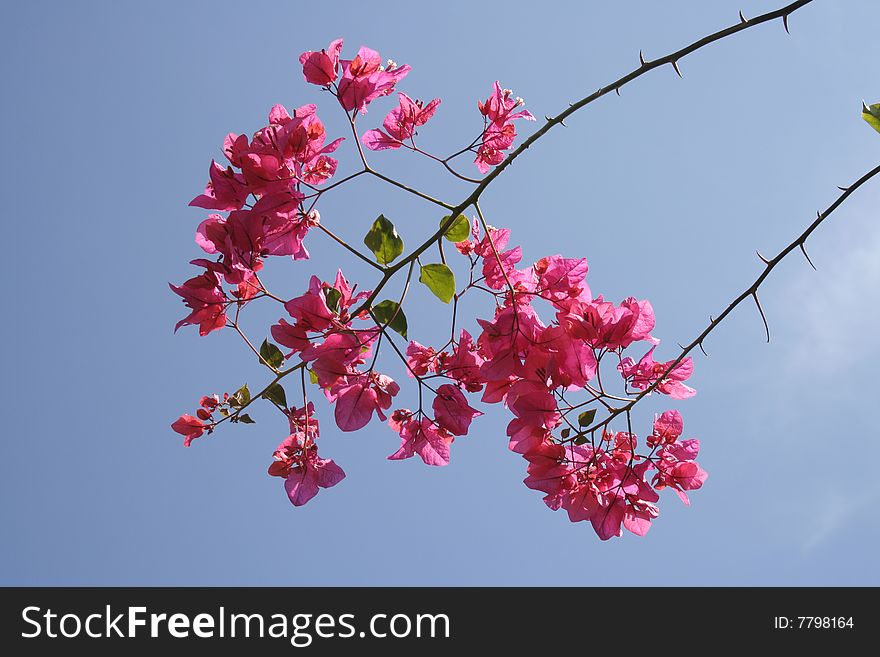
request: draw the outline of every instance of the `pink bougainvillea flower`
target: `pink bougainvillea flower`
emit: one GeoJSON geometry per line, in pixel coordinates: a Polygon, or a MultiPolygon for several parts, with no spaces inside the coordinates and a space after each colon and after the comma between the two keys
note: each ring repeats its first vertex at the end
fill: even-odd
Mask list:
{"type": "Polygon", "coordinates": [[[205,431],[205,425],[203,421],[196,417],[187,414],[183,414],[170,426],[175,432],[184,436],[184,446],[189,447],[193,440],[203,435],[205,431]]]}
{"type": "Polygon", "coordinates": [[[268,126],[255,133],[250,142],[245,135],[239,135],[229,145],[228,157],[233,165],[239,167],[251,193],[260,194],[288,189],[295,173],[292,162],[288,162],[278,149],[275,137],[277,131],[275,126],[268,126]]]}
{"type": "Polygon", "coordinates": [[[571,303],[566,310],[557,313],[557,319],[573,337],[586,341],[592,347],[614,350],[628,347],[638,341],[654,341],[649,334],[655,325],[653,309],[648,301],[638,301],[633,298],[624,299],[616,308],[613,303],[607,302],[600,296],[592,301],[576,301],[571,303]]]}
{"type": "Polygon", "coordinates": [[[318,494],[320,488],[329,488],[337,484],[345,477],[345,473],[333,460],[318,458],[317,449],[312,438],[308,437],[301,431],[287,437],[277,448],[273,456],[274,460],[268,471],[270,475],[285,478],[284,487],[293,506],[302,506],[318,494]]]}
{"type": "Polygon", "coordinates": [[[510,229],[498,229],[490,227],[488,234],[474,246],[473,252],[482,258],[483,272],[486,284],[494,289],[508,289],[507,301],[527,306],[531,298],[520,293],[524,292],[533,293],[537,280],[533,268],[518,271],[515,267],[522,259],[522,248],[518,246],[508,250],[503,250],[509,239],[510,229]],[[510,298],[511,291],[517,296],[510,298]]]}
{"type": "Polygon", "coordinates": [[[524,481],[526,487],[546,493],[545,502],[550,508],[558,509],[560,502],[559,494],[570,487],[575,481],[575,477],[570,466],[566,461],[566,449],[561,445],[546,441],[538,443],[534,448],[524,453],[524,457],[529,463],[527,470],[528,475],[524,481]]]}
{"type": "Polygon", "coordinates": [[[203,396],[200,400],[199,404],[200,408],[197,409],[197,418],[203,421],[211,421],[213,412],[221,403],[217,394],[210,396],[203,396]]]}
{"type": "Polygon", "coordinates": [[[220,404],[220,400],[218,395],[215,394],[210,396],[204,396],[200,399],[199,404],[203,409],[210,412],[216,409],[220,404]]]}
{"type": "Polygon", "coordinates": [[[370,291],[363,291],[356,294],[339,269],[333,284],[323,282],[316,276],[311,277],[308,292],[287,302],[284,307],[296,320],[300,327],[310,331],[324,331],[334,324],[347,325],[353,318],[349,317],[349,308],[370,296],[370,291]]]}
{"type": "Polygon", "coordinates": [[[288,255],[295,259],[306,259],[310,256],[303,243],[305,237],[309,230],[320,222],[319,215],[315,211],[305,214],[301,212],[299,205],[303,198],[301,192],[288,192],[267,194],[261,197],[251,209],[232,211],[227,218],[217,214],[211,215],[199,225],[195,238],[200,247],[208,253],[222,255],[223,275],[228,283],[239,284],[251,278],[261,268],[263,257],[288,255]]]}
{"type": "Polygon", "coordinates": [[[479,147],[475,161],[476,166],[481,174],[485,174],[490,170],[492,166],[496,166],[502,162],[505,156],[503,151],[493,147],[488,146],[484,144],[479,147]]]}
{"type": "Polygon", "coordinates": [[[486,101],[478,101],[478,109],[494,125],[502,126],[516,119],[522,118],[528,120],[534,121],[535,117],[525,109],[515,114],[514,110],[523,105],[524,101],[520,98],[514,97],[509,89],[502,89],[497,80],[493,84],[493,91],[486,101]]]}
{"type": "Polygon", "coordinates": [[[250,193],[244,178],[241,174],[235,173],[231,167],[223,168],[212,160],[211,166],[209,170],[210,181],[207,185],[203,194],[194,198],[188,205],[208,209],[224,211],[241,209],[250,193]]]}
{"type": "Polygon", "coordinates": [[[227,283],[238,284],[252,278],[254,273],[262,268],[261,250],[264,237],[263,224],[248,210],[232,211],[227,218],[217,214],[211,215],[198,226],[195,240],[206,253],[222,255],[222,266],[213,268],[222,274],[227,283]]]}
{"type": "Polygon", "coordinates": [[[565,308],[564,303],[574,299],[585,298],[590,299],[590,291],[585,281],[588,270],[588,264],[586,259],[571,259],[556,255],[540,259],[533,266],[538,279],[535,294],[554,303],[558,307],[565,308]]]}
{"type": "Polygon", "coordinates": [[[271,326],[270,330],[274,341],[293,350],[285,356],[289,359],[293,354],[301,351],[308,347],[311,343],[309,339],[307,330],[297,324],[293,325],[282,318],[279,323],[271,326]]]}
{"type": "Polygon", "coordinates": [[[407,371],[410,376],[423,376],[430,372],[437,372],[439,366],[438,359],[438,355],[434,349],[430,347],[426,347],[413,340],[408,345],[406,350],[407,362],[407,371]]]}
{"type": "Polygon", "coordinates": [[[663,378],[661,379],[675,361],[659,363],[653,360],[654,347],[636,363],[630,357],[623,358],[618,366],[618,371],[635,389],[644,390],[659,380],[654,389],[675,399],[685,399],[695,395],[696,391],[682,382],[689,379],[693,372],[693,363],[692,358],[688,357],[682,360],[663,378]]]}
{"type": "Polygon", "coordinates": [[[460,436],[466,435],[473,419],[484,414],[471,407],[464,395],[457,386],[450,384],[439,385],[432,407],[435,413],[435,419],[439,425],[453,435],[460,436]]]}
{"type": "Polygon", "coordinates": [[[317,332],[325,330],[333,324],[334,313],[328,306],[326,294],[323,292],[324,288],[318,276],[311,276],[308,292],[285,303],[285,309],[295,319],[299,328],[317,332]]]}
{"type": "Polygon", "coordinates": [[[534,116],[526,110],[514,111],[525,103],[521,98],[514,98],[510,90],[502,90],[497,80],[493,85],[493,92],[486,101],[478,101],[479,112],[485,117],[487,124],[482,136],[481,144],[478,148],[475,163],[479,171],[484,174],[488,172],[491,167],[500,163],[505,157],[504,152],[512,146],[516,136],[516,131],[511,121],[518,119],[535,120],[534,116]]]}
{"type": "Polygon", "coordinates": [[[180,286],[170,285],[171,289],[177,294],[183,298],[185,305],[193,311],[175,325],[175,331],[186,325],[199,325],[199,335],[204,336],[212,331],[222,328],[226,325],[225,305],[227,298],[220,284],[219,276],[213,271],[209,270],[200,275],[189,279],[180,286]]]}
{"type": "Polygon", "coordinates": [[[536,426],[533,422],[516,418],[508,424],[507,430],[507,434],[510,438],[508,446],[511,451],[525,455],[532,454],[534,450],[539,449],[550,438],[550,431],[542,426],[536,426]]]}
{"type": "Polygon", "coordinates": [[[364,114],[368,105],[376,98],[394,93],[394,86],[412,69],[407,65],[398,66],[389,60],[387,67],[383,67],[381,58],[377,52],[362,46],[353,60],[340,60],[343,70],[342,76],[338,84],[338,99],[343,108],[348,111],[357,110],[364,114]]]}
{"type": "Polygon", "coordinates": [[[639,500],[626,505],[623,521],[624,528],[637,535],[642,536],[646,535],[651,526],[651,522],[659,516],[659,508],[654,504],[639,500]]]}
{"type": "Polygon", "coordinates": [[[652,483],[657,490],[670,486],[687,506],[691,503],[685,491],[699,489],[708,477],[708,473],[700,467],[696,460],[699,450],[699,441],[695,438],[663,446],[658,453],[655,464],[658,471],[652,483]]]}
{"type": "Polygon", "coordinates": [[[512,306],[499,309],[492,321],[477,319],[483,330],[477,342],[484,360],[480,372],[486,381],[502,380],[515,373],[521,364],[520,355],[528,352],[533,344],[537,342],[541,331],[544,327],[534,310],[528,306],[518,309],[512,306]]]}
{"type": "Polygon", "coordinates": [[[400,389],[399,385],[386,375],[374,373],[350,376],[330,389],[329,394],[335,402],[335,417],[337,425],[342,431],[355,431],[364,427],[372,418],[374,412],[384,421],[386,417],[383,412],[391,406],[393,397],[397,395],[400,389]]]}
{"type": "Polygon", "coordinates": [[[461,329],[458,344],[453,348],[451,353],[442,351],[438,356],[439,366],[438,370],[461,384],[470,392],[477,392],[482,389],[484,381],[480,372],[484,359],[480,354],[472,336],[467,330],[461,329]]]}
{"type": "Polygon", "coordinates": [[[521,380],[512,384],[507,394],[506,403],[515,416],[526,421],[533,426],[542,426],[549,429],[554,427],[560,422],[560,416],[554,396],[545,386],[528,380],[521,380]]]}
{"type": "MultiPolygon", "coordinates": [[[[283,107],[277,104],[270,115],[270,122],[276,123],[275,136],[275,142],[280,153],[285,159],[290,159],[301,165],[307,165],[314,162],[321,156],[336,151],[339,145],[343,142],[345,138],[338,138],[329,144],[325,145],[326,133],[324,125],[316,114],[317,108],[313,103],[297,108],[291,118],[283,107]]],[[[333,168],[337,167],[334,159],[333,168]]]]}
{"type": "Polygon", "coordinates": [[[681,414],[675,410],[671,410],[663,413],[655,418],[652,432],[646,439],[647,444],[652,447],[658,445],[662,445],[674,443],[683,432],[683,422],[681,414]]]}
{"type": "Polygon", "coordinates": [[[305,215],[300,210],[299,205],[304,197],[300,192],[267,195],[262,197],[253,206],[248,219],[252,222],[259,222],[261,235],[256,245],[261,256],[291,256],[294,260],[308,259],[309,254],[303,243],[308,231],[319,223],[320,219],[316,211],[305,215]]]}
{"type": "Polygon", "coordinates": [[[453,436],[426,417],[422,417],[420,420],[410,419],[402,422],[396,421],[391,427],[400,426],[399,432],[402,442],[400,448],[393,454],[388,457],[389,460],[399,460],[406,459],[418,454],[426,465],[437,466],[449,465],[450,456],[450,446],[454,439],[453,436]]]}
{"type": "MultiPolygon", "coordinates": [[[[371,330],[348,330],[332,333],[320,344],[311,344],[302,351],[301,358],[306,362],[311,363],[311,369],[318,378],[318,383],[326,392],[334,386],[354,383],[350,375],[358,376],[355,367],[365,362],[366,358],[370,356],[372,346],[379,334],[378,328],[371,330]]],[[[330,402],[336,398],[331,394],[330,402]]]]}
{"type": "Polygon", "coordinates": [[[299,60],[303,67],[303,72],[306,82],[321,86],[328,86],[337,80],[339,59],[344,40],[340,38],[331,42],[327,48],[317,52],[307,51],[300,55],[299,60]]]}
{"type": "Polygon", "coordinates": [[[400,148],[405,140],[412,138],[417,127],[424,125],[432,117],[441,102],[439,98],[431,101],[425,105],[419,100],[414,101],[404,93],[399,93],[399,105],[388,114],[383,123],[386,132],[376,129],[367,131],[362,137],[363,144],[369,149],[374,151],[400,148]]]}
{"type": "Polygon", "coordinates": [[[592,349],[582,341],[573,338],[562,327],[554,325],[541,330],[537,345],[530,349],[525,361],[521,376],[536,381],[544,381],[554,387],[561,387],[567,389],[581,389],[596,375],[598,364],[592,349]]]}

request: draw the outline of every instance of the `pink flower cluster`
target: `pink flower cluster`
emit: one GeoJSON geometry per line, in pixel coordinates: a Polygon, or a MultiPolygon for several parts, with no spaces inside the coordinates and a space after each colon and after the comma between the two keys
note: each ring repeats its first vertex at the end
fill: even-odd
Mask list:
{"type": "Polygon", "coordinates": [[[514,111],[525,103],[520,97],[512,98],[512,92],[508,89],[502,90],[497,80],[493,86],[493,94],[484,102],[479,102],[478,107],[485,120],[485,126],[481,139],[481,144],[477,152],[475,163],[481,173],[487,173],[491,167],[500,163],[505,158],[504,151],[510,149],[517,135],[513,121],[520,118],[531,121],[536,120],[528,110],[514,111]]]}
{"type": "Polygon", "coordinates": [[[329,402],[335,405],[335,417],[338,427],[344,431],[355,431],[367,425],[375,412],[382,420],[387,419],[383,412],[391,406],[391,400],[399,391],[399,387],[390,377],[375,372],[372,367],[361,369],[372,354],[372,348],[381,333],[380,327],[374,324],[364,328],[354,328],[353,321],[365,319],[368,315],[365,311],[355,317],[350,315],[351,307],[369,297],[369,292],[354,293],[340,270],[332,286],[313,276],[307,293],[286,302],[284,308],[294,320],[292,324],[283,318],[270,328],[273,338],[280,344],[290,349],[286,359],[297,355],[310,369],[329,402]]]}
{"type": "MultiPolygon", "coordinates": [[[[196,325],[203,336],[228,325],[234,328],[276,378],[257,395],[272,402],[285,416],[290,433],[275,450],[268,474],[282,478],[292,505],[300,506],[346,477],[335,461],[318,457],[319,426],[313,403],[306,398],[307,376],[333,408],[336,426],[346,433],[364,428],[376,416],[399,436],[400,446],[386,458],[400,461],[417,455],[428,466],[448,465],[453,441],[468,434],[474,420],[484,414],[467,397],[480,393],[482,403],[502,403],[513,415],[507,427],[508,447],[527,461],[525,486],[542,492],[547,507],[565,510],[572,521],[589,521],[602,540],[621,535],[624,529],[643,536],[658,515],[658,491],[669,486],[688,504],[687,491],[699,488],[708,476],[697,463],[698,440],[681,440],[683,420],[675,409],[657,416],[642,448],[630,425],[633,401],[653,391],[677,400],[696,394],[686,383],[694,370],[691,360],[655,362],[654,313],[649,302],[628,297],[617,305],[593,294],[586,282],[587,260],[551,255],[521,269],[522,248],[509,246],[510,230],[493,228],[481,220],[456,228],[455,247],[470,266],[470,283],[454,297],[476,290],[489,294],[496,308],[492,318],[478,320],[479,333],[453,327],[451,340],[436,349],[413,340],[402,350],[393,345],[390,329],[406,335],[400,304],[387,301],[381,322],[373,294],[349,282],[340,269],[331,283],[312,276],[304,293],[291,299],[275,297],[258,277],[268,256],[309,259],[305,239],[313,227],[327,231],[315,206],[322,195],[340,184],[321,187],[337,173],[340,137],[329,142],[315,105],[304,105],[291,112],[277,104],[269,113],[268,124],[249,137],[229,133],[224,142],[225,167],[212,160],[207,188],[189,204],[212,211],[199,225],[194,240],[209,257],[191,261],[203,271],[173,289],[191,312],[175,326],[196,325]],[[281,302],[286,315],[269,328],[272,340],[287,351],[266,340],[258,351],[237,324],[241,309],[260,298],[281,302]],[[376,368],[383,339],[389,341],[418,385],[418,408],[393,407],[401,386],[376,368]],[[289,405],[279,379],[296,370],[302,375],[303,405],[289,405]],[[602,381],[602,364],[610,359],[617,372],[623,397],[609,393],[602,381]],[[645,345],[637,360],[623,352],[638,345],[645,345]],[[626,431],[612,431],[611,424],[626,421],[626,431]],[[540,311],[550,311],[550,321],[541,320],[540,311]]],[[[360,142],[369,151],[407,149],[441,162],[448,170],[453,157],[470,151],[481,174],[502,162],[517,137],[514,121],[535,119],[518,98],[495,82],[491,96],[478,103],[484,129],[471,145],[444,159],[428,154],[415,144],[416,131],[434,117],[441,99],[425,103],[402,93],[380,128],[361,133],[360,142]]],[[[343,59],[341,38],[323,50],[305,52],[299,58],[306,82],[325,88],[338,102],[357,139],[356,119],[375,101],[389,95],[410,70],[363,46],[352,59],[343,59]]],[[[183,414],[172,426],[188,445],[223,422],[253,423],[244,411],[253,401],[246,385],[234,394],[201,398],[196,415],[183,414]]],[[[372,172],[359,146],[362,173],[372,172]]],[[[400,255],[402,240],[396,255],[382,254],[381,266],[400,255]]],[[[441,274],[454,278],[444,255],[441,274]]],[[[400,239],[389,231],[382,239],[400,239]]]]}
{"type": "MultiPolygon", "coordinates": [[[[638,437],[629,431],[615,433],[600,425],[589,427],[573,425],[568,416],[588,404],[571,404],[565,395],[582,392],[594,403],[603,393],[592,385],[604,357],[616,358],[623,381],[638,390],[652,389],[677,400],[696,393],[683,383],[693,370],[690,358],[678,363],[655,363],[651,357],[658,341],[650,336],[656,322],[650,303],[629,298],[616,305],[593,296],[585,281],[588,268],[586,260],[549,256],[524,269],[516,269],[523,256],[519,247],[505,250],[510,237],[508,229],[492,229],[481,238],[475,224],[470,240],[457,244],[458,250],[481,264],[485,284],[498,291],[502,299],[492,320],[478,320],[483,330],[475,342],[465,330],[451,352],[439,352],[412,341],[407,350],[409,371],[416,377],[429,373],[445,376],[471,392],[483,391],[482,402],[504,404],[514,416],[508,426],[509,447],[528,461],[526,486],[546,493],[544,501],[552,509],[564,508],[573,522],[589,520],[602,540],[621,535],[623,527],[642,536],[659,513],[657,490],[671,486],[687,504],[685,491],[699,488],[708,476],[695,461],[699,447],[698,440],[678,441],[684,427],[679,412],[671,410],[657,417],[644,454],[637,453],[638,437]],[[539,300],[548,301],[556,316],[548,325],[542,322],[532,303],[539,300]],[[622,355],[624,350],[641,341],[651,346],[638,363],[622,355]]],[[[447,464],[449,439],[442,441],[444,425],[401,424],[410,411],[395,411],[389,424],[400,433],[405,445],[416,444],[401,456],[419,454],[428,465],[447,464]]],[[[465,419],[465,430],[475,413],[459,390],[454,412],[465,419]]]]}
{"type": "Polygon", "coordinates": [[[210,166],[210,180],[203,194],[194,198],[190,205],[215,210],[228,211],[228,215],[212,214],[199,225],[195,241],[208,255],[219,256],[218,260],[198,259],[191,262],[205,269],[204,273],[172,288],[193,312],[177,325],[199,324],[201,336],[226,325],[226,308],[232,303],[249,300],[263,291],[257,274],[267,256],[291,256],[294,260],[310,257],[303,243],[305,236],[321,220],[316,210],[305,211],[303,186],[319,185],[333,177],[338,161],[328,155],[339,147],[341,137],[327,145],[324,124],[317,118],[315,105],[300,106],[291,116],[284,107],[277,105],[269,113],[269,125],[256,132],[252,138],[229,133],[225,141],[223,150],[230,164],[224,169],[214,161],[210,166]],[[221,286],[223,281],[236,287],[230,298],[221,286]],[[253,205],[246,203],[249,197],[253,197],[253,205]]]}
{"type": "Polygon", "coordinates": [[[284,478],[284,487],[293,506],[302,506],[314,497],[321,488],[329,488],[340,482],[345,476],[344,472],[332,459],[323,459],[318,456],[316,442],[319,436],[319,421],[313,417],[314,407],[310,402],[306,407],[291,409],[287,412],[290,428],[290,435],[279,444],[273,455],[274,460],[267,471],[270,475],[284,478]]]}

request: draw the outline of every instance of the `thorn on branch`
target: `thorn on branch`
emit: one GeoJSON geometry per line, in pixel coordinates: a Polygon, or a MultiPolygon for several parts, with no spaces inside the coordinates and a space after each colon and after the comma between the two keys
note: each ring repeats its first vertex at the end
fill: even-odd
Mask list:
{"type": "Polygon", "coordinates": [[[812,268],[815,270],[817,270],[816,266],[813,263],[805,249],[805,245],[802,241],[799,245],[799,246],[803,254],[812,268]]]}
{"type": "Polygon", "coordinates": [[[761,316],[764,326],[766,334],[766,338],[768,343],[770,342],[770,335],[769,326],[764,312],[757,294],[756,290],[752,292],[752,296],[755,302],[761,316]]]}
{"type": "Polygon", "coordinates": [[[791,35],[790,34],[788,23],[788,14],[784,14],[782,18],[784,28],[787,34],[791,35]]]}
{"type": "Polygon", "coordinates": [[[645,66],[647,62],[646,61],[643,55],[643,53],[641,49],[639,52],[639,56],[640,62],[642,66],[645,66]]]}
{"type": "Polygon", "coordinates": [[[709,357],[709,356],[705,349],[704,350],[702,339],[699,343],[698,341],[698,345],[703,354],[707,357],[709,357]]]}
{"type": "Polygon", "coordinates": [[[677,61],[673,60],[671,64],[677,74],[680,78],[684,78],[678,66],[677,61]]]}
{"type": "Polygon", "coordinates": [[[739,17],[742,23],[744,24],[748,22],[748,21],[744,16],[742,12],[743,11],[739,11],[739,17]]]}
{"type": "Polygon", "coordinates": [[[837,186],[837,188],[843,192],[847,192],[849,189],[849,187],[847,187],[837,186]]]}
{"type": "Polygon", "coordinates": [[[617,87],[615,89],[616,94],[619,96],[621,95],[620,93],[620,89],[621,88],[617,87]]]}
{"type": "Polygon", "coordinates": [[[760,260],[766,264],[766,265],[770,265],[770,261],[759,252],[761,251],[756,250],[756,253],[760,260]]]}

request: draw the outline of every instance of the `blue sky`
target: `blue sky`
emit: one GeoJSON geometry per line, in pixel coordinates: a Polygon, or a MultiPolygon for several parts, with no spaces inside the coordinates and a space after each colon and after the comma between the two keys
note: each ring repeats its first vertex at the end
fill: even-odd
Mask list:
{"type": "MultiPolygon", "coordinates": [[[[398,445],[397,436],[376,422],[357,434],[342,434],[325,420],[322,451],[345,467],[348,478],[301,509],[291,508],[279,480],[264,474],[285,424],[267,408],[254,409],[257,424],[223,430],[185,450],[167,425],[205,393],[259,385],[264,374],[231,332],[200,339],[191,328],[171,333],[184,308],[166,286],[191,276],[194,229],[205,213],[186,205],[202,188],[226,131],[250,132],[264,125],[269,107],[317,102],[331,136],[345,133],[330,99],[302,81],[296,57],[343,35],[348,54],[363,43],[414,69],[399,89],[444,103],[423,135],[440,152],[480,131],[476,103],[497,79],[523,97],[537,116],[553,113],[638,65],[638,49],[655,58],[729,23],[782,5],[764,0],[643,2],[570,2],[531,4],[453,2],[398,11],[368,3],[217,2],[5,3],[0,65],[7,92],[0,110],[7,154],[0,165],[5,206],[4,321],[0,324],[5,408],[0,462],[1,584],[524,585],[880,585],[876,554],[880,526],[874,398],[880,277],[880,183],[871,183],[845,204],[808,244],[818,273],[797,256],[782,265],[761,292],[774,340],[767,346],[755,308],[743,305],[708,341],[692,381],[700,394],[680,405],[688,435],[702,439],[701,462],[711,476],[688,510],[670,493],[650,534],[601,543],[589,528],[545,508],[538,494],[523,487],[524,462],[506,449],[506,411],[493,406],[453,448],[453,462],[446,469],[384,460],[398,445]]],[[[880,102],[874,44],[880,9],[874,2],[819,0],[792,16],[790,38],[778,22],[751,30],[680,61],[683,81],[667,66],[592,105],[538,143],[491,187],[482,202],[491,224],[509,226],[529,261],[552,253],[588,257],[592,290],[618,300],[630,295],[652,300],[663,357],[671,357],[756,276],[756,250],[772,255],[880,157],[880,137],[859,119],[860,101],[880,102]]],[[[439,218],[429,206],[371,180],[360,179],[321,205],[323,221],[357,243],[376,214],[386,213],[412,245],[433,230],[439,218]]],[[[373,275],[315,233],[310,263],[269,262],[268,280],[286,295],[299,294],[312,271],[329,278],[338,265],[368,288],[373,275]]],[[[467,188],[403,152],[375,154],[376,167],[455,202],[467,188]]],[[[408,310],[411,337],[427,343],[437,338],[448,309],[418,290],[408,310]]],[[[257,334],[279,314],[255,307],[248,328],[257,334]]],[[[364,125],[377,126],[393,102],[376,102],[364,125]]],[[[651,399],[640,412],[641,434],[659,404],[651,399]]],[[[353,168],[350,140],[339,156],[353,168]]],[[[466,313],[489,312],[475,303],[466,313]]]]}

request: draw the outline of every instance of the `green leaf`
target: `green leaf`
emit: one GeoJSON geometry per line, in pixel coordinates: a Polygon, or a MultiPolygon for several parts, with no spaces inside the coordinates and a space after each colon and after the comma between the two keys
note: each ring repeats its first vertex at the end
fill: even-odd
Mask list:
{"type": "Polygon", "coordinates": [[[339,302],[341,299],[341,292],[335,288],[325,288],[324,293],[328,308],[335,313],[339,311],[339,302]]]}
{"type": "Polygon", "coordinates": [[[263,395],[264,398],[275,403],[283,408],[287,408],[287,403],[285,390],[278,382],[269,387],[263,395]]]}
{"type": "Polygon", "coordinates": [[[593,423],[596,413],[596,409],[592,409],[585,411],[578,416],[578,422],[579,426],[584,427],[588,427],[593,423]]]}
{"type": "Polygon", "coordinates": [[[372,307],[372,311],[377,321],[383,325],[387,324],[388,327],[400,334],[404,339],[408,339],[407,334],[407,320],[402,309],[399,309],[398,303],[390,300],[385,300],[372,307]]]}
{"type": "Polygon", "coordinates": [[[229,405],[234,408],[239,408],[248,404],[251,400],[250,392],[246,383],[229,398],[229,405]]]}
{"type": "MultiPolygon", "coordinates": [[[[471,227],[470,223],[466,216],[459,214],[446,231],[443,236],[448,240],[455,243],[462,242],[468,239],[470,235],[471,227]]],[[[440,226],[449,219],[450,215],[446,215],[441,219],[440,226]]]]}
{"type": "Polygon", "coordinates": [[[565,428],[561,430],[561,437],[564,439],[568,439],[568,438],[570,434],[570,428],[565,428]]]}
{"type": "Polygon", "coordinates": [[[381,214],[373,223],[370,230],[363,240],[365,245],[371,250],[379,264],[387,265],[403,253],[404,243],[398,234],[392,222],[381,214]]]}
{"type": "Polygon", "coordinates": [[[238,421],[242,423],[249,424],[253,424],[256,422],[247,414],[243,414],[238,416],[238,421]]]}
{"type": "Polygon", "coordinates": [[[446,265],[437,263],[422,266],[419,280],[429,288],[439,299],[445,303],[449,303],[455,294],[456,287],[454,274],[450,268],[446,265]]]}
{"type": "Polygon", "coordinates": [[[586,436],[582,434],[580,434],[572,441],[576,445],[582,445],[589,441],[588,440],[586,436]]]}
{"type": "Polygon", "coordinates": [[[310,368],[309,373],[310,381],[313,385],[318,383],[318,377],[316,373],[312,370],[310,368]]]}
{"type": "Polygon", "coordinates": [[[868,106],[863,103],[862,108],[862,118],[877,131],[880,132],[880,103],[868,106]]]}
{"type": "Polygon", "coordinates": [[[262,344],[259,351],[261,359],[277,370],[284,362],[284,355],[278,347],[266,339],[262,344]]]}

